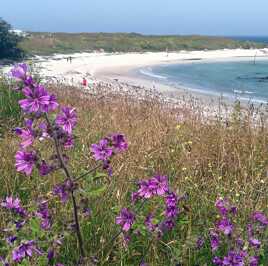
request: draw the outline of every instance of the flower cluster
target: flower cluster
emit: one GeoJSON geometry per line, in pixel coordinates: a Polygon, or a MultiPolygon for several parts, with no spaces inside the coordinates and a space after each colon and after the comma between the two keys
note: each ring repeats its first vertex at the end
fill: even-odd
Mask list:
{"type": "MultiPolygon", "coordinates": [[[[144,223],[148,230],[148,231],[152,232],[157,231],[161,235],[166,230],[171,230],[175,225],[179,212],[178,204],[179,200],[176,194],[170,191],[167,176],[156,175],[152,177],[152,178],[138,182],[138,190],[132,194],[132,202],[136,204],[138,200],[142,200],[142,204],[149,199],[157,196],[164,199],[165,206],[164,219],[162,222],[156,223],[158,224],[153,223],[154,215],[150,212],[145,218],[144,223]]],[[[129,209],[123,208],[120,214],[116,219],[117,224],[121,225],[123,231],[129,231],[135,220],[135,212],[131,212],[129,209]]]]}
{"type": "Polygon", "coordinates": [[[38,210],[36,212],[36,216],[40,218],[41,222],[40,226],[41,226],[42,229],[46,230],[50,229],[51,225],[51,217],[49,213],[48,205],[48,201],[46,200],[40,200],[38,206],[38,210]]]}
{"type": "Polygon", "coordinates": [[[119,153],[123,152],[128,149],[128,144],[126,140],[124,135],[116,133],[117,134],[112,134],[100,140],[99,143],[93,144],[91,146],[91,151],[95,160],[97,161],[101,161],[103,164],[103,169],[109,170],[108,171],[109,175],[112,175],[112,169],[110,165],[111,159],[113,156],[119,153]]]}
{"type": "Polygon", "coordinates": [[[21,206],[21,202],[19,198],[14,198],[11,196],[7,196],[5,200],[3,201],[2,201],[1,205],[2,207],[12,211],[21,216],[21,217],[25,217],[27,214],[26,210],[21,206]]]}
{"type": "Polygon", "coordinates": [[[55,95],[48,92],[44,86],[37,83],[29,73],[27,64],[18,64],[11,70],[11,74],[16,80],[20,82],[18,90],[21,90],[26,99],[19,100],[19,104],[25,115],[29,117],[25,119],[25,128],[16,128],[15,132],[21,139],[20,150],[15,154],[17,172],[25,173],[28,177],[31,174],[35,166],[38,168],[40,175],[45,176],[59,167],[51,165],[42,158],[40,154],[33,149],[33,146],[36,140],[42,141],[46,138],[56,138],[58,144],[64,149],[72,148],[74,143],[74,138],[72,134],[73,130],[77,123],[77,115],[74,108],[62,107],[54,120],[50,121],[47,115],[51,112],[56,111],[59,106],[55,95]]]}
{"type": "Polygon", "coordinates": [[[42,255],[42,253],[36,246],[35,242],[31,240],[32,241],[29,241],[22,243],[17,247],[13,250],[12,254],[12,258],[14,262],[16,262],[20,263],[24,258],[28,257],[32,257],[33,253],[34,253],[38,255],[42,255]]]}
{"type": "Polygon", "coordinates": [[[210,241],[212,253],[215,254],[213,261],[214,265],[225,266],[223,265],[236,266],[241,266],[246,265],[255,266],[259,265],[259,253],[262,242],[259,239],[255,237],[256,234],[264,236],[264,231],[267,227],[268,223],[268,218],[261,212],[254,212],[251,217],[251,220],[253,223],[248,224],[247,228],[248,234],[245,240],[241,236],[241,232],[236,227],[233,221],[232,217],[237,214],[237,208],[231,205],[227,199],[218,199],[215,205],[219,212],[220,218],[215,224],[215,228],[210,231],[210,241]],[[225,246],[227,243],[228,249],[227,255],[222,258],[219,256],[221,248],[225,246]]]}

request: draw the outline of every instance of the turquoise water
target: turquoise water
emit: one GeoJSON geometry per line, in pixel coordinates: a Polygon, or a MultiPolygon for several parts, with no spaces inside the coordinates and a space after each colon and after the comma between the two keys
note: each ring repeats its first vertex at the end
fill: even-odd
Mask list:
{"type": "Polygon", "coordinates": [[[213,95],[222,95],[233,99],[238,98],[241,100],[249,100],[257,102],[268,102],[268,61],[262,61],[258,58],[255,65],[252,58],[247,61],[236,62],[221,62],[205,63],[200,61],[187,64],[164,65],[139,69],[140,74],[155,81],[160,82],[177,87],[184,87],[190,90],[213,95]]]}

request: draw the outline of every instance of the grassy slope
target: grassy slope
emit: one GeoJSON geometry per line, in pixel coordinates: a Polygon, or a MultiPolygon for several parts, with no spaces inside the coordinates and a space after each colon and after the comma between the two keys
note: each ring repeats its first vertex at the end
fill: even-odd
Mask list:
{"type": "MultiPolygon", "coordinates": [[[[128,205],[133,186],[130,181],[140,179],[158,172],[168,175],[174,189],[181,193],[188,193],[189,197],[187,204],[189,208],[186,221],[178,224],[175,231],[164,238],[162,243],[154,242],[145,260],[151,265],[175,265],[174,258],[183,265],[204,265],[209,258],[208,254],[197,253],[195,246],[195,240],[202,233],[207,233],[216,218],[216,212],[214,206],[215,199],[220,195],[230,197],[237,205],[240,213],[237,218],[238,222],[242,225],[246,222],[246,218],[252,210],[257,209],[267,210],[268,178],[266,173],[268,165],[268,129],[265,120],[256,127],[252,128],[250,111],[243,119],[237,110],[228,123],[223,124],[216,120],[200,123],[201,117],[195,117],[184,109],[168,110],[156,97],[150,100],[136,102],[127,97],[115,96],[102,92],[103,87],[97,89],[98,93],[96,97],[82,98],[79,92],[73,90],[53,88],[59,94],[61,103],[76,106],[79,116],[79,125],[76,131],[77,139],[77,145],[75,150],[69,154],[72,159],[71,165],[74,172],[95,165],[90,156],[90,145],[109,132],[120,132],[125,133],[129,141],[129,152],[113,160],[114,175],[111,180],[89,181],[84,181],[84,188],[98,188],[104,185],[108,188],[101,193],[100,197],[90,196],[90,206],[92,210],[92,215],[87,224],[83,225],[84,238],[86,242],[86,251],[93,255],[102,248],[104,243],[108,242],[111,237],[119,229],[113,222],[119,209],[128,205]],[[185,113],[185,121],[178,121],[177,117],[185,113]]],[[[14,166],[14,155],[18,147],[18,141],[8,130],[0,144],[0,165],[1,173],[0,184],[1,188],[0,193],[1,198],[7,193],[18,194],[26,202],[51,188],[54,184],[63,178],[59,172],[49,177],[40,178],[36,172],[30,179],[16,172],[14,166]]],[[[148,240],[138,236],[130,245],[128,251],[124,249],[121,237],[117,241],[108,260],[105,260],[111,250],[106,250],[100,254],[100,258],[105,261],[103,265],[138,265],[140,255],[148,244],[148,240]]],[[[72,238],[64,244],[62,251],[62,262],[66,265],[73,265],[71,261],[75,256],[76,244],[72,238]]],[[[63,222],[69,219],[71,213],[67,214],[65,210],[60,210],[56,217],[63,222]]]]}
{"type": "Polygon", "coordinates": [[[47,55],[53,53],[67,53],[103,49],[108,52],[133,52],[156,51],[165,51],[167,47],[170,51],[187,50],[215,49],[232,48],[237,48],[241,47],[245,48],[256,47],[264,47],[265,45],[258,43],[238,41],[219,37],[193,36],[146,36],[138,34],[115,33],[111,34],[107,33],[81,33],[77,34],[65,33],[31,33],[29,37],[24,40],[20,45],[23,49],[31,54],[42,54],[47,55]]]}

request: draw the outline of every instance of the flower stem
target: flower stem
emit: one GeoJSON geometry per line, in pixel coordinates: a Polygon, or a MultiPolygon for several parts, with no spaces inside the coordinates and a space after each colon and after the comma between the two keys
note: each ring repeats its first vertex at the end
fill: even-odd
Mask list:
{"type": "MultiPolygon", "coordinates": [[[[75,225],[76,233],[78,241],[80,252],[82,259],[85,257],[84,245],[82,236],[81,232],[80,227],[78,216],[78,210],[76,200],[74,193],[74,191],[72,191],[71,194],[72,198],[73,212],[74,213],[75,225]]],[[[57,138],[53,133],[53,138],[57,155],[60,165],[63,170],[65,174],[65,175],[68,179],[73,181],[73,179],[65,163],[61,152],[59,143],[57,138]]],[[[45,114],[45,117],[49,127],[52,128],[49,118],[47,114],[45,114]]]]}

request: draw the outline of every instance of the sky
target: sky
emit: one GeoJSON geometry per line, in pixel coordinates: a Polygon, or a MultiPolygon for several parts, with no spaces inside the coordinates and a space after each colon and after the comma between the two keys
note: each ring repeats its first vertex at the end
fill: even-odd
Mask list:
{"type": "Polygon", "coordinates": [[[268,6],[268,0],[47,0],[43,1],[37,0],[0,0],[0,16],[11,24],[17,29],[36,31],[63,32],[134,32],[146,34],[182,34],[221,35],[231,36],[234,35],[241,35],[268,36],[268,18],[267,14],[268,6]]]}

